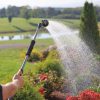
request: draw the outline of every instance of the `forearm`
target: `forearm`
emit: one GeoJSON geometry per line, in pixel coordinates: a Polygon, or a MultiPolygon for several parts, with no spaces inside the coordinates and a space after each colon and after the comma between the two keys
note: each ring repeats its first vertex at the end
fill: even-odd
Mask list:
{"type": "Polygon", "coordinates": [[[2,85],[2,90],[3,100],[9,99],[8,98],[13,96],[16,92],[19,86],[17,85],[19,85],[18,80],[15,80],[11,82],[4,85],[2,85]]]}

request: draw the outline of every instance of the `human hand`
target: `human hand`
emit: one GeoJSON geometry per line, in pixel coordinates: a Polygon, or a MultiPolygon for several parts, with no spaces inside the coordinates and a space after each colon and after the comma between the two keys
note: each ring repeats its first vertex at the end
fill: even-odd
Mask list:
{"type": "Polygon", "coordinates": [[[21,69],[13,76],[12,82],[13,80],[14,84],[18,87],[18,89],[22,87],[23,87],[24,83],[24,82],[21,69]]]}

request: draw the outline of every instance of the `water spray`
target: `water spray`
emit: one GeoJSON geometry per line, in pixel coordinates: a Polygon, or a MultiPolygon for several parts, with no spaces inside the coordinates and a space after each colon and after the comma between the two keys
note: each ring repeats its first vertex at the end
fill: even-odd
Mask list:
{"type": "Polygon", "coordinates": [[[42,22],[38,24],[34,37],[33,41],[32,39],[30,45],[27,51],[26,56],[24,60],[20,69],[21,69],[22,73],[23,73],[25,65],[28,59],[29,58],[35,44],[35,41],[38,33],[37,33],[40,28],[43,27],[47,27],[49,24],[48,20],[42,20],[42,22]]]}

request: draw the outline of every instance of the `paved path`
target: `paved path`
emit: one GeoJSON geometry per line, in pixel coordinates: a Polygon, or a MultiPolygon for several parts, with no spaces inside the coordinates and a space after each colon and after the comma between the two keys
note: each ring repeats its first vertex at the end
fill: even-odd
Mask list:
{"type": "Polygon", "coordinates": [[[26,44],[0,44],[0,49],[13,48],[21,48],[28,47],[28,45],[26,44]]]}

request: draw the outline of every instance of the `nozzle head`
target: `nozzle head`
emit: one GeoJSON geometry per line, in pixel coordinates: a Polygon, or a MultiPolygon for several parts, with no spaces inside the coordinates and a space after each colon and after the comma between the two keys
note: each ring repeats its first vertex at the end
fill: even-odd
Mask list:
{"type": "Polygon", "coordinates": [[[49,24],[48,20],[42,20],[42,26],[47,27],[49,24]]]}

